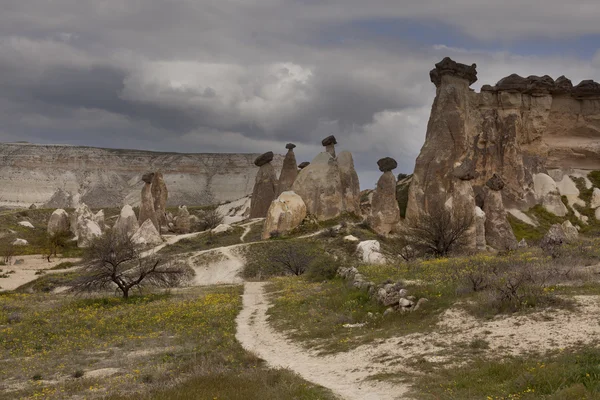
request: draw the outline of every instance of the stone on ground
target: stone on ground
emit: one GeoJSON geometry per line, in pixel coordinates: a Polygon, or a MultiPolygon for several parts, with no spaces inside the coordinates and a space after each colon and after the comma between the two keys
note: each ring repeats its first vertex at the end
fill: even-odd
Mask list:
{"type": "Polygon", "coordinates": [[[379,241],[375,240],[369,240],[358,243],[357,248],[357,253],[364,263],[373,264],[385,264],[386,260],[384,256],[380,252],[380,245],[379,241]]]}
{"type": "Polygon", "coordinates": [[[113,229],[118,236],[122,238],[130,238],[137,232],[140,227],[137,218],[133,209],[130,205],[125,205],[122,209],[113,229]]]}
{"type": "Polygon", "coordinates": [[[164,243],[158,231],[150,219],[147,219],[140,227],[135,233],[132,237],[132,241],[137,244],[142,245],[158,245],[164,243]]]}
{"type": "Polygon", "coordinates": [[[47,231],[49,235],[62,234],[67,234],[70,230],[70,223],[68,213],[63,209],[56,209],[51,215],[48,224],[47,231]]]}

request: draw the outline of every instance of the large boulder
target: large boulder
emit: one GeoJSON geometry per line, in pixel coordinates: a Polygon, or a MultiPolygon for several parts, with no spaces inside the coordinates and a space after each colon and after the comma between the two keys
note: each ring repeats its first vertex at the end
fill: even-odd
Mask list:
{"type": "Polygon", "coordinates": [[[569,243],[566,235],[561,224],[553,224],[540,242],[540,247],[546,251],[554,253],[556,249],[560,247],[563,243],[569,243]]]}
{"type": "Polygon", "coordinates": [[[263,229],[262,238],[266,239],[270,238],[272,232],[284,233],[289,231],[298,226],[303,221],[307,214],[306,206],[301,197],[292,191],[285,191],[277,199],[272,202],[269,208],[263,229]]]}
{"type": "Polygon", "coordinates": [[[486,229],[485,231],[486,216],[485,212],[479,207],[476,206],[474,216],[475,220],[476,234],[476,247],[478,251],[485,251],[487,243],[486,240],[486,229]]]}
{"type": "Polygon", "coordinates": [[[160,227],[155,209],[154,202],[154,198],[152,194],[152,182],[154,178],[155,173],[148,173],[143,175],[144,186],[141,192],[141,201],[139,215],[139,222],[141,226],[146,220],[150,220],[158,231],[160,230],[160,227]]]}
{"type": "Polygon", "coordinates": [[[47,231],[49,235],[62,234],[67,234],[70,230],[70,223],[68,213],[63,209],[57,209],[52,213],[48,222],[47,231]]]}
{"type": "Polygon", "coordinates": [[[600,189],[598,188],[593,188],[592,196],[591,201],[590,207],[594,209],[599,208],[600,206],[600,189]]]}
{"type": "Polygon", "coordinates": [[[368,223],[375,232],[384,235],[392,232],[400,220],[400,212],[396,196],[396,176],[389,170],[384,172],[378,181],[376,188],[373,194],[371,206],[371,214],[368,219],[368,223]]]}
{"type": "Polygon", "coordinates": [[[190,215],[188,210],[186,206],[179,206],[177,217],[175,221],[175,229],[177,233],[182,234],[186,234],[190,232],[190,215]]]}
{"type": "Polygon", "coordinates": [[[322,152],[316,156],[309,166],[301,170],[292,188],[292,190],[302,198],[307,208],[307,213],[313,215],[319,220],[326,220],[338,217],[344,210],[343,186],[340,169],[337,161],[330,153],[322,152]]]}
{"type": "Polygon", "coordinates": [[[93,220],[94,215],[88,206],[84,203],[80,203],[78,207],[76,207],[70,218],[70,228],[72,233],[77,237],[79,236],[78,227],[79,229],[79,220],[93,220]]]}
{"type": "Polygon", "coordinates": [[[81,217],[78,219],[77,226],[78,237],[77,240],[77,247],[82,248],[89,247],[92,241],[97,237],[102,236],[102,231],[99,225],[92,219],[88,219],[81,217]]]}
{"type": "Polygon", "coordinates": [[[361,215],[360,204],[360,185],[358,175],[355,169],[354,164],[353,157],[351,153],[347,151],[342,151],[337,157],[337,162],[339,167],[343,193],[342,194],[344,210],[345,212],[357,215],[361,215]]]}
{"type": "Polygon", "coordinates": [[[256,176],[251,201],[250,214],[250,218],[262,218],[266,217],[269,208],[272,201],[276,198],[277,192],[277,177],[273,166],[270,162],[272,159],[272,151],[259,156],[255,162],[256,166],[260,164],[259,170],[256,176]]]}
{"type": "Polygon", "coordinates": [[[284,159],[282,169],[279,177],[278,188],[278,193],[282,193],[290,190],[298,174],[298,166],[296,160],[295,154],[293,150],[296,146],[291,143],[287,143],[286,147],[288,151],[284,159]]]}
{"type": "Polygon", "coordinates": [[[154,207],[158,222],[160,227],[167,226],[166,213],[166,206],[168,198],[168,190],[164,180],[163,174],[160,172],[155,172],[152,180],[151,187],[151,191],[154,202],[154,207]]]}
{"type": "Polygon", "coordinates": [[[563,217],[567,215],[568,210],[561,198],[561,195],[556,183],[549,175],[542,173],[538,173],[533,176],[534,189],[536,201],[540,204],[549,212],[555,215],[563,217]]]}
{"type": "Polygon", "coordinates": [[[118,218],[113,228],[114,232],[122,238],[130,238],[136,233],[140,226],[139,225],[137,218],[133,209],[130,205],[125,205],[122,209],[118,218]]]}
{"type": "Polygon", "coordinates": [[[572,225],[572,224],[569,220],[565,220],[561,225],[566,238],[568,242],[572,242],[577,240],[579,236],[579,232],[576,227],[572,225]]]}
{"type": "Polygon", "coordinates": [[[485,225],[485,235],[487,244],[498,250],[513,250],[517,248],[518,242],[507,219],[507,214],[504,207],[501,189],[505,187],[499,176],[494,175],[488,182],[484,190],[484,206],[483,210],[486,216],[485,225]]]}
{"type": "Polygon", "coordinates": [[[163,241],[158,231],[150,219],[147,219],[140,227],[135,233],[132,237],[132,242],[141,245],[159,245],[163,243],[163,241]]]}
{"type": "Polygon", "coordinates": [[[386,259],[380,251],[381,249],[379,241],[375,240],[369,240],[358,243],[357,248],[357,253],[358,255],[364,263],[373,264],[386,264],[386,259]]]}

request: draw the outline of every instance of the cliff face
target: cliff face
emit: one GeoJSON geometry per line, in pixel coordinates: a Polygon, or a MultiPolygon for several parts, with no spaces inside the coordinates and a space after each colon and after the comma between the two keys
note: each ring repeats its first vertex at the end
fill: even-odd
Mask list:
{"type": "MultiPolygon", "coordinates": [[[[252,192],[255,176],[258,170],[252,163],[258,154],[190,154],[108,149],[57,145],[0,144],[0,206],[22,207],[33,204],[42,205],[61,196],[61,191],[81,195],[81,200],[92,207],[121,206],[125,203],[138,204],[140,199],[141,175],[148,171],[161,171],[169,191],[168,205],[208,205],[238,199],[252,192]]],[[[273,161],[277,172],[281,168],[282,156],[276,156],[273,161]]]]}

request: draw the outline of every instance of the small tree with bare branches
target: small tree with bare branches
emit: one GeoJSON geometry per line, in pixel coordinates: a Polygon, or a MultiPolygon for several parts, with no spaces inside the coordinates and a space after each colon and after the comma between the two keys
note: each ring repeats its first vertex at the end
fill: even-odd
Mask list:
{"type": "Polygon", "coordinates": [[[103,236],[96,238],[86,252],[83,273],[74,283],[73,290],[77,292],[85,292],[110,289],[121,291],[123,298],[128,299],[131,289],[136,288],[140,289],[146,286],[163,287],[174,287],[180,285],[194,273],[189,268],[183,265],[173,264],[168,260],[156,255],[142,256],[141,247],[133,242],[130,237],[124,238],[109,230],[103,236]]]}
{"type": "Polygon", "coordinates": [[[413,221],[407,228],[405,233],[407,242],[414,247],[428,253],[432,253],[436,256],[442,257],[447,255],[451,251],[465,245],[466,234],[473,224],[474,216],[471,210],[460,209],[455,207],[449,209],[441,202],[437,201],[433,203],[428,212],[421,214],[418,221],[413,221]]]}

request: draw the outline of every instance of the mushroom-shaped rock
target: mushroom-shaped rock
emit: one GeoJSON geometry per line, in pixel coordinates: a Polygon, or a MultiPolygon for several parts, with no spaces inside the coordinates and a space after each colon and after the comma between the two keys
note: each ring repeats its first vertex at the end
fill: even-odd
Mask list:
{"type": "Polygon", "coordinates": [[[378,166],[380,171],[383,172],[391,171],[397,168],[398,164],[397,164],[396,160],[390,157],[386,157],[377,161],[378,166]]]}
{"type": "Polygon", "coordinates": [[[326,147],[326,151],[334,157],[336,156],[335,149],[335,144],[337,144],[337,140],[336,140],[335,136],[331,135],[322,140],[322,145],[326,147]]]}
{"type": "Polygon", "coordinates": [[[272,232],[284,233],[288,232],[299,225],[303,221],[307,214],[306,206],[301,197],[292,191],[287,191],[282,193],[279,197],[272,202],[267,214],[263,230],[262,237],[264,239],[270,238],[272,232]]]}
{"type": "Polygon", "coordinates": [[[400,220],[400,212],[398,203],[396,197],[396,177],[390,170],[383,173],[378,182],[373,194],[371,205],[371,214],[368,219],[368,223],[375,232],[383,235],[391,233],[400,220]]]}
{"type": "Polygon", "coordinates": [[[150,220],[158,231],[160,228],[157,216],[154,205],[154,199],[152,195],[152,182],[154,175],[153,173],[149,173],[144,175],[143,181],[145,182],[144,186],[141,192],[141,201],[139,215],[139,222],[141,226],[146,220],[150,220]]]}
{"type": "Polygon", "coordinates": [[[68,233],[70,229],[70,223],[68,213],[63,209],[57,209],[52,213],[48,222],[47,231],[49,235],[64,234],[68,233]]]}
{"type": "Polygon", "coordinates": [[[190,215],[188,210],[186,206],[179,206],[177,217],[175,223],[175,229],[177,233],[182,234],[186,234],[190,232],[190,215]]]}
{"type": "Polygon", "coordinates": [[[269,161],[272,159],[273,153],[269,152],[264,154],[258,158],[255,163],[258,167],[260,163],[260,168],[256,176],[251,200],[250,213],[250,218],[262,218],[266,217],[268,209],[272,201],[276,198],[278,190],[278,180],[273,166],[269,161]],[[271,154],[267,157],[262,157],[269,154],[271,154]]]}
{"type": "Polygon", "coordinates": [[[298,174],[298,168],[293,148],[297,146],[290,143],[285,147],[289,149],[284,159],[282,169],[279,177],[278,186],[278,194],[286,191],[290,190],[298,174]]]}
{"type": "Polygon", "coordinates": [[[287,148],[285,149],[292,150],[297,147],[295,144],[291,143],[287,143],[285,147],[287,148]]]}
{"type": "Polygon", "coordinates": [[[380,253],[380,245],[379,241],[375,240],[369,240],[358,243],[357,248],[357,253],[364,263],[375,264],[385,264],[386,260],[384,256],[380,253]]]}
{"type": "Polygon", "coordinates": [[[142,181],[146,183],[151,184],[153,180],[155,174],[153,172],[149,172],[142,175],[142,181]]]}
{"type": "Polygon", "coordinates": [[[466,159],[457,167],[453,171],[453,176],[459,179],[464,180],[472,180],[477,178],[478,174],[476,171],[474,162],[470,159],[466,159]]]}
{"type": "Polygon", "coordinates": [[[125,205],[122,209],[118,218],[113,228],[118,237],[123,238],[130,238],[137,232],[140,227],[137,218],[133,209],[130,205],[125,205]]]}
{"type": "Polygon", "coordinates": [[[140,227],[135,233],[132,237],[132,241],[137,244],[142,245],[158,245],[164,243],[158,231],[154,225],[151,220],[147,219],[140,227]]]}
{"type": "Polygon", "coordinates": [[[477,81],[476,63],[469,66],[464,64],[458,63],[454,61],[450,58],[446,56],[443,60],[436,64],[434,69],[430,71],[430,78],[437,88],[441,85],[444,76],[451,76],[460,78],[466,80],[469,86],[470,85],[477,81]]]}
{"type": "Polygon", "coordinates": [[[254,164],[259,167],[260,167],[272,161],[274,157],[274,153],[271,151],[264,153],[259,156],[255,159],[254,164]]]}
{"type": "Polygon", "coordinates": [[[305,162],[300,163],[298,166],[299,169],[303,169],[310,165],[310,162],[305,161],[305,162]]]}
{"type": "Polygon", "coordinates": [[[151,191],[154,202],[154,207],[158,222],[158,223],[161,228],[167,225],[166,214],[166,206],[168,198],[168,190],[164,180],[163,174],[160,172],[155,172],[152,181],[151,191]]]}

